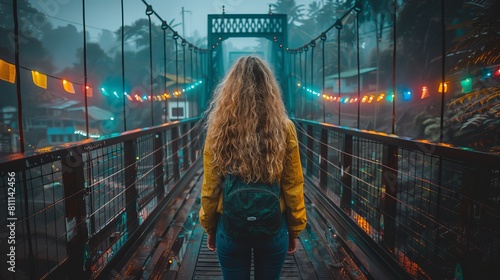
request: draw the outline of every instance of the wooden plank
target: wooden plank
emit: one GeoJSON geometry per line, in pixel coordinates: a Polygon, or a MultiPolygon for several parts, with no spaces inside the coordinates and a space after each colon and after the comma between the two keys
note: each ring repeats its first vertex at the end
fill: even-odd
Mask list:
{"type": "MultiPolygon", "coordinates": [[[[210,251],[206,248],[206,234],[204,234],[201,244],[201,248],[199,251],[199,255],[195,266],[195,270],[193,279],[222,279],[222,271],[219,265],[217,254],[210,251]]],[[[282,274],[280,279],[293,280],[298,280],[302,279],[298,268],[296,259],[294,255],[288,255],[285,260],[285,262],[282,270],[282,274]]],[[[251,279],[255,278],[254,277],[254,271],[252,265],[251,272],[251,279]]],[[[303,249],[300,243],[299,247],[303,249]]],[[[313,279],[311,278],[305,278],[308,279],[313,279]]]]}

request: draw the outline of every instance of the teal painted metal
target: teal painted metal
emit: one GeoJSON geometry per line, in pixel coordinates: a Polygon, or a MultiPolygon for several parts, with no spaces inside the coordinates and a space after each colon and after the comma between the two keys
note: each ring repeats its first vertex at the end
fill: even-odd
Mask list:
{"type": "MultiPolygon", "coordinates": [[[[211,92],[224,73],[222,65],[223,60],[221,43],[225,40],[234,37],[257,37],[269,39],[275,43],[272,48],[272,52],[270,62],[274,67],[275,73],[284,95],[288,94],[287,77],[285,73],[285,49],[287,45],[287,14],[236,14],[232,15],[222,14],[212,14],[208,16],[208,39],[209,61],[208,88],[211,92]]],[[[291,104],[286,104],[288,108],[291,104]]],[[[288,101],[288,98],[283,99],[288,101]]]]}

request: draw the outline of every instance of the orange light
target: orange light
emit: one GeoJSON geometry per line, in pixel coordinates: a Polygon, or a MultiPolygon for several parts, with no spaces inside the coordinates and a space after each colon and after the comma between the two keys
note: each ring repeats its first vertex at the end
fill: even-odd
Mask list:
{"type": "Polygon", "coordinates": [[[43,74],[33,70],[32,73],[32,77],[33,83],[39,87],[46,89],[47,89],[47,76],[43,74]]]}
{"type": "Polygon", "coordinates": [[[0,79],[8,82],[13,83],[15,82],[16,73],[16,69],[14,64],[9,63],[0,59],[0,79]]]}
{"type": "Polygon", "coordinates": [[[423,86],[422,89],[421,99],[423,99],[429,97],[428,88],[427,86],[423,86]]]}
{"type": "Polygon", "coordinates": [[[86,87],[85,85],[86,93],[87,97],[91,97],[93,96],[93,92],[92,88],[87,85],[86,87]]]}
{"type": "Polygon", "coordinates": [[[73,93],[74,95],[75,91],[73,84],[64,79],[63,82],[63,87],[65,91],[69,93],[73,93]]]}
{"type": "MultiPolygon", "coordinates": [[[[442,93],[443,91],[443,83],[440,83],[439,87],[438,92],[442,93]]],[[[444,86],[444,92],[446,93],[448,89],[447,84],[445,81],[444,86]]]]}

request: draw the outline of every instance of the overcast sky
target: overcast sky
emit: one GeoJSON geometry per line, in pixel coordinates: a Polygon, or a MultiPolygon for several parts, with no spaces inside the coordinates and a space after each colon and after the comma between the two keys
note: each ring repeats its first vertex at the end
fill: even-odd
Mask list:
{"type": "MultiPolygon", "coordinates": [[[[201,37],[205,37],[207,33],[207,14],[218,14],[222,13],[222,7],[224,4],[226,13],[231,14],[263,14],[268,12],[270,3],[274,3],[277,1],[269,0],[186,0],[181,1],[175,0],[147,0],[146,2],[152,5],[154,9],[162,18],[168,22],[175,18],[175,23],[182,23],[181,11],[183,6],[185,10],[185,17],[184,15],[186,37],[190,37],[196,29],[201,37]]],[[[120,0],[86,0],[86,23],[88,32],[92,34],[97,34],[100,30],[105,29],[113,31],[117,30],[121,23],[120,0]]],[[[56,26],[71,23],[76,23],[81,25],[82,14],[81,9],[81,1],[71,0],[62,0],[48,1],[30,0],[33,6],[47,15],[51,22],[56,26]]],[[[125,6],[125,24],[129,24],[142,17],[146,18],[145,11],[145,4],[140,0],[124,0],[125,6]]],[[[296,0],[297,5],[304,4],[306,8],[314,0],[296,0]]],[[[179,25],[176,29],[182,36],[182,26],[179,25]]]]}
{"type": "MultiPolygon", "coordinates": [[[[207,14],[218,14],[222,13],[222,7],[224,4],[226,13],[231,14],[263,14],[268,13],[270,3],[274,3],[277,1],[261,0],[254,0],[250,1],[246,0],[196,0],[172,1],[173,3],[167,5],[165,0],[150,0],[149,4],[153,5],[154,9],[158,9],[160,16],[164,15],[169,20],[175,18],[177,23],[181,23],[181,11],[183,6],[186,12],[185,13],[185,29],[187,37],[195,30],[198,30],[201,36],[206,36],[207,30],[207,14]]],[[[302,4],[306,6],[314,0],[296,0],[297,5],[302,4]]],[[[182,33],[182,27],[179,25],[179,33],[182,33]]]]}

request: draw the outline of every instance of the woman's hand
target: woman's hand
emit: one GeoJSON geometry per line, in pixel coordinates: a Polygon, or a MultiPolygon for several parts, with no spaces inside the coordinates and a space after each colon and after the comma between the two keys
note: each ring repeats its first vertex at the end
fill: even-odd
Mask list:
{"type": "Polygon", "coordinates": [[[289,238],[289,244],[287,252],[287,254],[292,254],[296,252],[297,248],[298,238],[295,238],[291,236],[289,238]]]}
{"type": "Polygon", "coordinates": [[[216,235],[214,234],[208,234],[207,237],[207,246],[208,250],[213,251],[211,252],[216,252],[216,235]]]}

